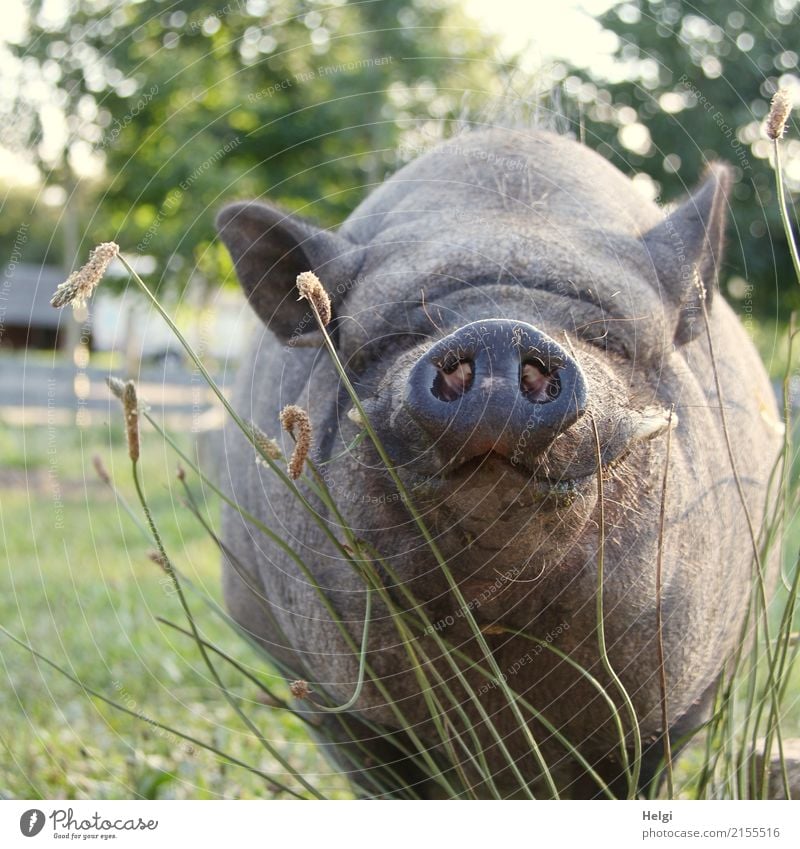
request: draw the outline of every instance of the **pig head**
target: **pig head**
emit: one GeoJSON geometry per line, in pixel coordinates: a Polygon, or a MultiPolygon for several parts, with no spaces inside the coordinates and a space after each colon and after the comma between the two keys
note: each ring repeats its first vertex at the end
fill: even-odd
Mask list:
{"type": "MultiPolygon", "coordinates": [[[[276,435],[280,408],[289,402],[308,408],[314,427],[313,460],[339,511],[332,511],[301,481],[315,516],[255,458],[252,448],[234,429],[226,432],[226,487],[231,497],[273,529],[307,566],[305,570],[234,511],[226,509],[224,537],[237,566],[225,562],[224,591],[233,616],[293,674],[308,680],[333,703],[348,699],[357,677],[358,657],[345,642],[320,591],[360,640],[365,606],[364,586],[332,542],[345,523],[385,560],[384,584],[399,609],[413,611],[412,596],[438,635],[478,662],[482,651],[460,603],[360,423],[294,283],[299,272],[314,270],[333,297],[331,338],[390,460],[436,543],[509,688],[530,706],[528,730],[540,741],[562,796],[593,795],[586,762],[613,785],[621,774],[618,732],[601,694],[576,664],[612,691],[598,648],[598,561],[603,558],[602,606],[609,660],[633,700],[645,744],[644,782],[653,774],[665,730],[677,738],[703,719],[724,663],[738,643],[746,611],[753,552],[721,425],[725,415],[747,507],[760,527],[770,472],[780,439],[775,405],[764,370],[743,327],[715,289],[721,257],[730,171],[714,164],[694,193],[666,213],[634,190],[632,182],[591,150],[567,138],[536,131],[489,130],[462,134],[421,155],[373,191],[335,232],[258,201],[235,203],[222,210],[217,223],[247,297],[263,323],[240,375],[235,400],[239,413],[276,435]],[[656,632],[656,563],[661,559],[663,636],[669,712],[666,730],[661,715],[656,632]],[[552,727],[581,750],[586,763],[580,767],[553,735],[552,727]],[[716,392],[708,335],[714,344],[723,397],[716,392]]],[[[353,721],[395,735],[413,731],[446,761],[415,669],[386,606],[372,613],[368,659],[386,686],[367,685],[352,712],[353,721]]],[[[450,718],[457,733],[478,741],[504,795],[520,795],[519,778],[473,703],[476,695],[529,785],[538,795],[542,775],[526,734],[500,687],[468,669],[465,680],[450,683],[463,709],[450,718]]],[[[433,633],[417,635],[418,652],[436,680],[453,678],[433,633]]]]}

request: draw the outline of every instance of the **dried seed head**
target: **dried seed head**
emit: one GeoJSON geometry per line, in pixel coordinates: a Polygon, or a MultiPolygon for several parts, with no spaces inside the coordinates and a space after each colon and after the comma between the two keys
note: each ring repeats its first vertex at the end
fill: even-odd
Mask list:
{"type": "Polygon", "coordinates": [[[304,680],[300,679],[290,683],[289,688],[293,696],[298,699],[306,699],[311,692],[308,683],[304,680]]]}
{"type": "Polygon", "coordinates": [[[295,447],[288,464],[287,473],[295,481],[301,475],[305,461],[310,450],[312,434],[312,426],[307,412],[296,405],[288,405],[280,412],[280,420],[283,427],[295,439],[295,447]]]}
{"type": "Polygon", "coordinates": [[[59,285],[50,302],[53,307],[61,308],[71,303],[76,308],[83,306],[101,280],[111,262],[119,253],[119,246],[113,242],[107,242],[99,245],[90,252],[88,260],[85,265],[70,275],[67,280],[59,285]]]}
{"type": "Polygon", "coordinates": [[[255,462],[267,465],[264,459],[265,456],[273,460],[277,460],[281,459],[282,455],[280,447],[275,439],[269,437],[254,423],[250,421],[249,425],[254,445],[257,450],[258,454],[255,462]]]}
{"type": "Polygon", "coordinates": [[[637,414],[631,434],[631,440],[648,440],[660,435],[670,429],[675,429],[680,421],[676,413],[670,410],[655,406],[648,406],[637,414]]]}
{"type": "Polygon", "coordinates": [[[299,301],[304,298],[308,300],[314,308],[322,325],[326,326],[330,321],[332,316],[330,299],[319,279],[311,270],[298,275],[296,282],[297,289],[300,293],[299,301]]]}
{"type": "Polygon", "coordinates": [[[147,555],[149,559],[155,563],[159,566],[164,570],[167,571],[168,567],[168,562],[165,556],[159,551],[154,549],[149,551],[147,555]]]}
{"type": "Polygon", "coordinates": [[[111,479],[105,467],[101,457],[95,454],[92,458],[92,462],[96,472],[101,481],[107,485],[111,485],[111,479]]]}
{"type": "Polygon", "coordinates": [[[771,103],[771,107],[765,122],[765,131],[767,136],[773,140],[778,140],[783,136],[786,123],[792,111],[792,102],[790,94],[787,89],[783,88],[777,91],[773,96],[771,103]]]}
{"type": "Polygon", "coordinates": [[[123,398],[125,383],[124,381],[116,377],[108,376],[106,382],[110,390],[115,397],[121,401],[123,398]]]}
{"type": "Polygon", "coordinates": [[[126,431],[129,457],[134,462],[138,461],[140,454],[139,433],[138,426],[139,418],[138,401],[134,382],[129,380],[124,384],[124,388],[122,400],[126,426],[126,431]]]}
{"type": "Polygon", "coordinates": [[[347,417],[350,421],[358,426],[363,428],[365,425],[364,420],[361,414],[357,408],[353,407],[347,413],[347,417]]]}
{"type": "Polygon", "coordinates": [[[693,275],[693,286],[697,291],[701,302],[705,302],[707,298],[707,290],[700,274],[699,270],[695,265],[693,275]]]}

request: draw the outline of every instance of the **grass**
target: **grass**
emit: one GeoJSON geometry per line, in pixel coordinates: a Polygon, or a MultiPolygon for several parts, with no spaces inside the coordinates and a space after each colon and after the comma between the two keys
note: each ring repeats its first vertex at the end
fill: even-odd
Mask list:
{"type": "MultiPolygon", "coordinates": [[[[135,500],[121,428],[87,430],[34,428],[16,431],[0,425],[0,548],[7,553],[0,575],[0,623],[70,671],[88,687],[264,769],[272,769],[223,696],[214,687],[192,641],[156,621],[157,615],[181,622],[180,608],[169,580],[148,557],[151,545],[92,469],[92,454],[100,454],[131,505],[135,500]]],[[[22,798],[263,798],[267,792],[263,779],[100,702],[5,638],[1,640],[0,659],[7,682],[0,690],[0,749],[0,796],[22,798]]],[[[213,599],[219,599],[219,555],[201,527],[188,520],[174,479],[175,461],[155,434],[146,432],[141,475],[163,536],[181,571],[213,599]]],[[[220,666],[227,687],[244,698],[250,714],[278,749],[334,798],[350,795],[342,778],[325,774],[329,769],[297,720],[259,705],[257,688],[220,666]]],[[[227,645],[240,662],[264,675],[264,661],[193,601],[205,638],[227,645]]],[[[213,518],[218,504],[210,497],[205,505],[213,518]]]]}

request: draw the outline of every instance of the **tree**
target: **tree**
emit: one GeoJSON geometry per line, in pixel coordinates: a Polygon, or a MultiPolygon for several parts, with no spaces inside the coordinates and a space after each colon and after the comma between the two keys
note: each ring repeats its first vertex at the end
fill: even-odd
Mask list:
{"type": "Polygon", "coordinates": [[[214,239],[213,218],[220,205],[231,198],[263,195],[328,224],[339,222],[394,162],[393,148],[411,123],[457,115],[465,91],[490,89],[502,72],[489,61],[495,45],[448,3],[437,0],[384,0],[380,2],[319,4],[294,0],[194,0],[123,2],[76,0],[62,20],[46,19],[44,0],[31,0],[29,35],[14,48],[26,71],[55,87],[55,100],[70,133],[61,153],[46,159],[41,152],[45,112],[21,87],[15,109],[28,117],[25,142],[40,153],[38,163],[50,181],[69,189],[79,164],[104,163],[105,175],[94,183],[96,209],[85,223],[87,243],[116,238],[125,249],[155,256],[162,280],[186,280],[193,271],[214,279],[228,260],[214,239]]]}
{"type": "MultiPolygon", "coordinates": [[[[760,130],[775,89],[786,86],[800,92],[797,45],[800,41],[800,20],[794,10],[798,0],[754,0],[746,5],[717,0],[696,4],[683,0],[634,0],[618,4],[600,18],[602,24],[617,35],[619,42],[615,56],[619,63],[614,78],[573,70],[564,84],[573,101],[580,105],[588,141],[625,170],[649,175],[660,200],[674,200],[700,179],[708,161],[725,160],[734,166],[736,180],[730,200],[733,219],[722,280],[728,279],[726,294],[742,301],[741,307],[768,314],[800,303],[775,199],[774,177],[770,164],[771,147],[760,130]]],[[[800,192],[800,141],[790,135],[787,146],[789,189],[800,192]]]]}

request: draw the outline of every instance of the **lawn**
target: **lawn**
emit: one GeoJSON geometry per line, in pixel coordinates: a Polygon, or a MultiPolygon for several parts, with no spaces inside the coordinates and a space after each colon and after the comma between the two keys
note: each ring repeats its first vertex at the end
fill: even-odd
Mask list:
{"type": "MultiPolygon", "coordinates": [[[[100,455],[122,494],[133,506],[135,497],[121,428],[12,428],[0,426],[0,550],[7,552],[0,570],[0,624],[66,669],[86,687],[223,751],[294,786],[298,786],[246,730],[212,680],[192,640],[155,621],[158,616],[186,625],[173,586],[158,566],[147,557],[152,545],[93,469],[92,456],[100,455]]],[[[168,732],[107,705],[0,634],[1,673],[8,681],[0,690],[0,746],[0,798],[261,798],[272,794],[264,779],[168,732]]],[[[180,502],[180,487],[175,478],[176,459],[153,431],[143,433],[142,479],[167,547],[181,571],[208,595],[219,601],[217,548],[180,502]]],[[[328,768],[297,721],[258,702],[258,689],[220,661],[219,668],[229,688],[243,697],[248,711],[267,737],[296,768],[312,773],[328,773],[328,768]]],[[[284,683],[196,596],[189,598],[206,639],[222,645],[242,663],[280,690],[284,683]]],[[[323,776],[313,782],[334,798],[349,795],[342,778],[323,776]]],[[[204,501],[210,516],[218,514],[215,499],[204,501]]]]}

